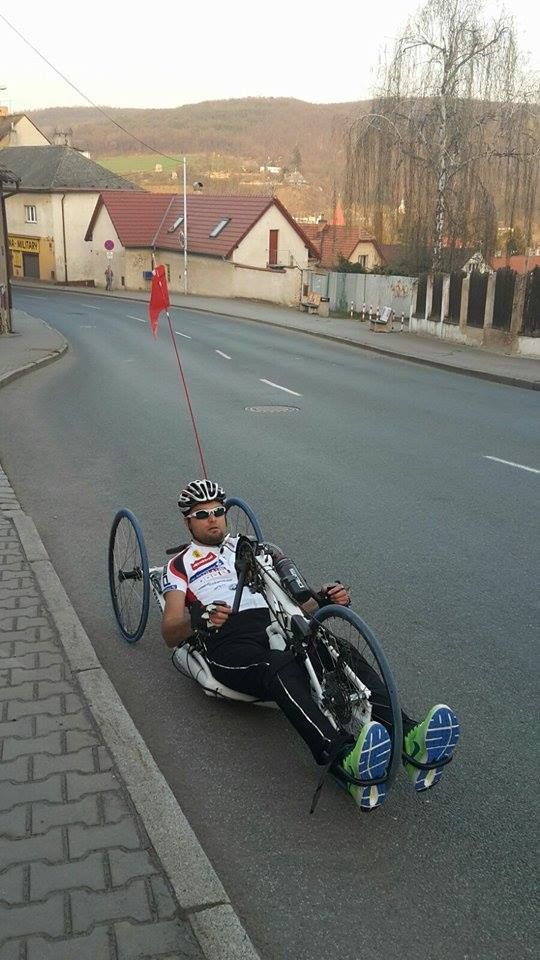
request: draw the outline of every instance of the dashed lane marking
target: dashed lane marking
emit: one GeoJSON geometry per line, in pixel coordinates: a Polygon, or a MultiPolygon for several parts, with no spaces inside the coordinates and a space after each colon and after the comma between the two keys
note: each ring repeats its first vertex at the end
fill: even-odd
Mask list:
{"type": "Polygon", "coordinates": [[[527,471],[536,474],[540,474],[540,469],[539,469],[509,461],[493,456],[485,455],[484,458],[493,461],[506,465],[527,471]]]}
{"type": "Polygon", "coordinates": [[[281,390],[295,396],[300,397],[302,396],[302,394],[290,389],[260,377],[260,382],[262,382],[277,389],[281,390]]]}

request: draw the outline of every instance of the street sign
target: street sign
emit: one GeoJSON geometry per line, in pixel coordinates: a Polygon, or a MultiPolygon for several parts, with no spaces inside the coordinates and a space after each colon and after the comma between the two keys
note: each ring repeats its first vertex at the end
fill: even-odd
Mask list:
{"type": "Polygon", "coordinates": [[[106,257],[108,260],[112,260],[113,258],[113,252],[111,251],[107,251],[106,256],[106,257]]]}
{"type": "Polygon", "coordinates": [[[112,251],[115,245],[113,240],[106,240],[104,243],[104,248],[108,251],[112,251]]]}

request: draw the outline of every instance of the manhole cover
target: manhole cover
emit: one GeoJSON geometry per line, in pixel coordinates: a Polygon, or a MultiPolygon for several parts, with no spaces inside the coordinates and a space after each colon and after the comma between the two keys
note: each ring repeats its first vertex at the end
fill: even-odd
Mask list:
{"type": "Polygon", "coordinates": [[[294,406],[274,405],[266,406],[252,406],[244,408],[247,412],[262,413],[284,413],[299,412],[299,408],[294,406]]]}

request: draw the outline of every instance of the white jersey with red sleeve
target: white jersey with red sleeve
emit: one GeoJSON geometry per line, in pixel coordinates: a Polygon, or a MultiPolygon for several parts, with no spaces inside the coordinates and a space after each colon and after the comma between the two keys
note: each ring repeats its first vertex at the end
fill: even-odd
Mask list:
{"type": "MultiPolygon", "coordinates": [[[[208,546],[192,542],[171,560],[164,568],[162,579],[162,592],[166,593],[172,590],[178,590],[185,594],[187,607],[198,601],[206,606],[217,601],[222,601],[232,606],[238,580],[235,565],[235,556],[238,537],[227,536],[223,544],[216,546],[208,546]]],[[[259,608],[267,608],[266,599],[259,593],[252,593],[248,588],[242,592],[240,611],[259,608]]]]}

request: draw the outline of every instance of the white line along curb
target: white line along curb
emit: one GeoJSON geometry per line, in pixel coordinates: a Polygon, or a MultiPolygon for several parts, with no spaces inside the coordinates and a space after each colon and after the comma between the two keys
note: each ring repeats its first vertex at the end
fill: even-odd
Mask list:
{"type": "MultiPolygon", "coordinates": [[[[179,905],[186,915],[207,960],[261,960],[232,906],[225,890],[173,794],[105,671],[101,666],[90,641],[54,569],[32,519],[23,513],[15,497],[10,496],[3,514],[14,522],[24,550],[58,631],[71,667],[85,696],[90,710],[101,732],[176,895],[179,905]]],[[[0,478],[4,482],[5,475],[0,467],[0,478]]],[[[7,484],[3,482],[4,493],[8,493],[7,484]]]]}

